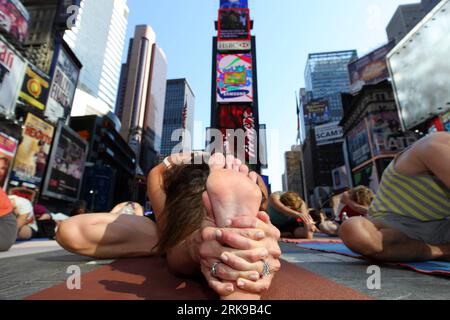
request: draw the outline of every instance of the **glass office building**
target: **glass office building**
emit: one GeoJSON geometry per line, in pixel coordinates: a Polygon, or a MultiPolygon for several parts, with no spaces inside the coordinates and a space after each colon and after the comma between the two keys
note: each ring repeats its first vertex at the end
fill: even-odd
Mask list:
{"type": "Polygon", "coordinates": [[[341,51],[309,54],[307,64],[305,71],[305,79],[306,91],[311,93],[312,99],[328,99],[331,110],[332,121],[340,121],[343,115],[342,104],[340,97],[340,92],[350,92],[350,80],[348,72],[348,65],[350,61],[357,58],[357,50],[350,50],[346,51],[341,51]]]}
{"type": "MultiPolygon", "coordinates": [[[[79,81],[78,89],[101,101],[106,107],[101,113],[108,111],[114,111],[118,87],[121,68],[122,54],[124,49],[129,10],[126,0],[82,0],[77,25],[69,31],[65,32],[64,39],[75,53],[83,65],[79,81]]],[[[79,99],[75,98],[74,108],[87,108],[84,106],[79,106],[76,104],[83,104],[84,99],[79,99]]]]}
{"type": "Polygon", "coordinates": [[[161,156],[165,157],[171,154],[174,147],[181,143],[181,139],[172,141],[172,135],[175,130],[179,129],[183,129],[190,133],[188,135],[184,135],[182,139],[189,139],[183,141],[186,146],[192,150],[194,121],[195,96],[186,79],[175,79],[167,81],[165,106],[164,115],[163,130],[161,152],[161,156]]]}

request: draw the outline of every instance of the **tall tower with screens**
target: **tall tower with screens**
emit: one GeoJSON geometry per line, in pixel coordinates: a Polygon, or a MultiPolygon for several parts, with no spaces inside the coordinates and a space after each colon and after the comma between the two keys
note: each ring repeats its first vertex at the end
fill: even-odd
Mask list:
{"type": "Polygon", "coordinates": [[[251,35],[253,22],[250,18],[250,11],[248,7],[248,0],[220,0],[220,7],[216,28],[218,35],[213,40],[212,82],[211,127],[207,135],[207,142],[209,146],[217,146],[219,137],[224,152],[234,154],[247,163],[254,170],[259,171],[265,167],[265,136],[259,121],[256,52],[256,44],[255,37],[251,35]],[[220,131],[221,135],[217,136],[220,131]]]}

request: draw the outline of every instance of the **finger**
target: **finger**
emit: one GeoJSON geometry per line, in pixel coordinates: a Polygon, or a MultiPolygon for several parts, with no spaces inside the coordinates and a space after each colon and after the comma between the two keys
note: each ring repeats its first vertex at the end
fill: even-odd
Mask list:
{"type": "Polygon", "coordinates": [[[218,240],[223,244],[235,249],[242,250],[248,250],[253,249],[257,247],[262,247],[256,242],[265,238],[266,236],[264,232],[259,230],[253,229],[243,229],[234,231],[223,229],[221,231],[221,236],[218,240]]]}
{"type": "Polygon", "coordinates": [[[242,278],[251,281],[256,281],[260,279],[260,275],[258,272],[254,271],[245,271],[243,272],[237,271],[222,263],[217,265],[216,269],[215,278],[222,281],[230,281],[235,282],[240,278],[242,278]]]}
{"type": "Polygon", "coordinates": [[[270,216],[265,212],[262,211],[258,212],[257,218],[264,222],[264,223],[269,224],[271,223],[270,218],[270,216]]]}
{"type": "Polygon", "coordinates": [[[273,276],[268,276],[256,282],[249,281],[246,279],[240,279],[237,281],[237,285],[240,289],[251,293],[260,294],[265,292],[269,289],[273,279],[273,276]]]}
{"type": "Polygon", "coordinates": [[[211,275],[210,270],[210,269],[202,265],[201,268],[202,274],[204,275],[207,282],[211,289],[215,291],[219,296],[224,297],[228,296],[233,293],[235,289],[233,285],[228,283],[223,283],[219,280],[211,275]]]}
{"type": "MultiPolygon", "coordinates": [[[[269,252],[266,248],[255,248],[257,249],[247,250],[243,250],[232,252],[234,254],[238,257],[247,261],[251,263],[256,263],[268,259],[270,253],[269,252]]],[[[222,261],[226,262],[225,253],[221,255],[222,261]]]]}
{"type": "Polygon", "coordinates": [[[229,227],[233,228],[248,229],[257,229],[262,231],[266,234],[264,235],[277,239],[281,238],[280,237],[280,232],[277,228],[270,224],[267,224],[255,217],[251,217],[246,216],[242,217],[239,217],[233,220],[232,221],[231,225],[229,227]]]}
{"type": "Polygon", "coordinates": [[[222,233],[219,228],[207,227],[202,230],[202,239],[204,242],[215,241],[216,241],[222,237],[222,233]]]}
{"type": "Polygon", "coordinates": [[[263,265],[262,261],[253,263],[245,260],[233,253],[229,252],[226,252],[221,255],[221,259],[223,263],[224,263],[233,269],[241,271],[255,271],[261,274],[263,269],[263,265]]]}

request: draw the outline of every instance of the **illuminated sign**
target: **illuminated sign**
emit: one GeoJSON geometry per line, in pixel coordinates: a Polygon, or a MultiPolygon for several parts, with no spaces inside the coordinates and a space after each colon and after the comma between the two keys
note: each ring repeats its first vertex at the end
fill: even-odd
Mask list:
{"type": "Polygon", "coordinates": [[[219,41],[224,40],[241,40],[243,39],[250,40],[251,34],[251,24],[250,17],[248,9],[230,9],[226,10],[223,9],[219,10],[218,31],[218,35],[219,41]]]}
{"type": "Polygon", "coordinates": [[[251,41],[247,40],[243,40],[245,41],[218,41],[218,51],[250,51],[251,49],[251,41]]]}
{"type": "Polygon", "coordinates": [[[219,103],[244,102],[253,102],[253,82],[252,59],[251,54],[217,54],[217,100],[219,103]]]}

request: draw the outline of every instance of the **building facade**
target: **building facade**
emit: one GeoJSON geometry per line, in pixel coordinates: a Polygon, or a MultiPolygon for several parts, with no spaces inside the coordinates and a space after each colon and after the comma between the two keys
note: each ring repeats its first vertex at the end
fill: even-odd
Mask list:
{"type": "Polygon", "coordinates": [[[72,115],[77,116],[92,114],[104,115],[114,110],[119,82],[122,55],[125,44],[125,38],[128,21],[129,10],[126,0],[83,0],[80,5],[78,21],[75,26],[64,34],[64,39],[79,58],[84,67],[80,75],[79,83],[75,97],[72,115]]]}
{"type": "Polygon", "coordinates": [[[161,151],[161,157],[165,157],[170,155],[175,147],[181,143],[186,151],[192,150],[193,146],[194,115],[195,105],[195,96],[189,84],[186,79],[175,79],[167,81],[163,128],[161,151]],[[180,129],[183,130],[182,136],[178,135],[172,142],[172,137],[173,133],[180,129]]]}
{"type": "Polygon", "coordinates": [[[441,0],[423,0],[419,3],[417,3],[402,5],[400,5],[394,14],[387,27],[386,30],[389,41],[395,40],[396,43],[398,43],[421,21],[441,0]]]}
{"type": "Polygon", "coordinates": [[[285,153],[285,162],[286,172],[284,175],[284,185],[285,191],[295,192],[299,194],[302,198],[304,197],[303,178],[302,151],[301,146],[293,146],[291,150],[285,153]]]}
{"type": "Polygon", "coordinates": [[[128,142],[135,152],[139,161],[141,170],[144,175],[158,162],[158,155],[161,150],[161,144],[167,80],[167,60],[163,51],[156,43],[156,34],[150,26],[140,25],[136,27],[134,36],[130,43],[127,62],[122,68],[121,82],[119,86],[117,103],[115,112],[122,122],[121,135],[128,142]]]}

